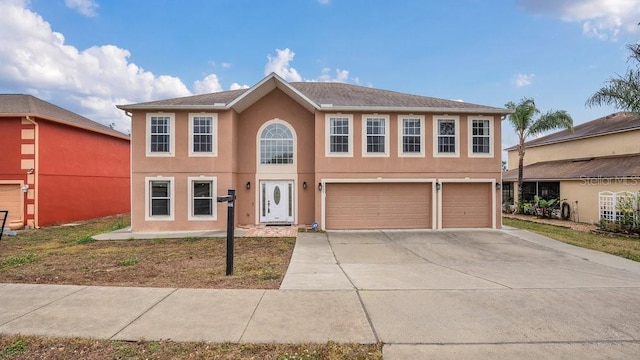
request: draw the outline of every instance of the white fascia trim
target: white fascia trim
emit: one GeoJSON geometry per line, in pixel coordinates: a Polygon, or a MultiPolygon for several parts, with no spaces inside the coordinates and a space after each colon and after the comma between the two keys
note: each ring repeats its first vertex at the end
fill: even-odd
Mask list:
{"type": "Polygon", "coordinates": [[[345,106],[326,104],[322,104],[318,110],[333,111],[362,112],[407,112],[452,113],[477,114],[496,114],[503,115],[513,113],[512,111],[506,109],[466,108],[453,108],[431,107],[413,107],[391,106],[345,106]]]}
{"type": "Polygon", "coordinates": [[[154,105],[149,105],[141,104],[139,105],[116,105],[117,108],[125,111],[136,110],[147,110],[151,111],[172,110],[180,110],[203,111],[226,110],[230,109],[226,104],[218,105],[154,105]]]}
{"type": "MultiPolygon", "coordinates": [[[[436,180],[441,184],[449,182],[450,183],[490,183],[492,191],[492,229],[496,229],[496,192],[501,190],[496,190],[496,183],[501,180],[498,180],[491,178],[441,178],[436,180]]],[[[442,228],[442,190],[440,190],[437,195],[438,199],[438,229],[441,230],[442,228]]]]}
{"type": "Polygon", "coordinates": [[[377,178],[335,178],[321,179],[320,182],[322,184],[321,197],[321,229],[326,231],[326,184],[333,183],[431,183],[432,185],[432,219],[431,223],[434,230],[436,229],[436,212],[437,206],[436,201],[433,201],[436,197],[436,186],[437,178],[383,178],[379,177],[377,178]]]}
{"type": "Polygon", "coordinates": [[[263,86],[268,82],[272,80],[276,81],[276,87],[280,88],[282,85],[286,88],[297,96],[298,96],[311,107],[316,110],[320,109],[318,105],[296,89],[290,85],[282,78],[273,72],[267,76],[248,90],[238,97],[226,105],[227,108],[232,108],[259,88],[263,86]]]}

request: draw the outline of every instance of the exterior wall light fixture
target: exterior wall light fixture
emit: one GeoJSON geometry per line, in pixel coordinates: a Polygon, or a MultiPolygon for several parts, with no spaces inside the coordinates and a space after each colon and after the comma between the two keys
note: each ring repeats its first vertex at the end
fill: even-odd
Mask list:
{"type": "Polygon", "coordinates": [[[501,190],[501,184],[500,182],[496,182],[495,186],[496,190],[501,190]]]}
{"type": "Polygon", "coordinates": [[[441,190],[441,184],[438,182],[436,182],[435,187],[436,185],[436,189],[437,191],[441,190]]]}
{"type": "Polygon", "coordinates": [[[246,184],[246,189],[250,189],[251,187],[251,183],[248,181],[246,184]]]}
{"type": "Polygon", "coordinates": [[[307,183],[305,180],[302,185],[303,189],[306,189],[307,187],[307,183]]]}
{"type": "Polygon", "coordinates": [[[320,181],[318,184],[318,190],[321,191],[322,191],[323,187],[322,183],[320,181]]]}

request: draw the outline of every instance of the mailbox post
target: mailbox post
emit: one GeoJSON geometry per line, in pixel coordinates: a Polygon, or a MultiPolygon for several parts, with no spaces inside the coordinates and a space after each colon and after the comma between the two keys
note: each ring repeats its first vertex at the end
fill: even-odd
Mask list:
{"type": "Polygon", "coordinates": [[[217,202],[227,202],[227,233],[226,256],[226,275],[228,276],[233,274],[234,246],[234,205],[236,197],[234,189],[228,189],[228,196],[221,196],[217,197],[217,202]]]}

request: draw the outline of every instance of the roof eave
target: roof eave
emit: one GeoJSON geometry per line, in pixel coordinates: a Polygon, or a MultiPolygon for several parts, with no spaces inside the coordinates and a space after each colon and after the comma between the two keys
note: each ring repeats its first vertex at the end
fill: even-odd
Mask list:
{"type": "Polygon", "coordinates": [[[201,110],[205,111],[222,110],[228,110],[230,106],[224,105],[154,105],[135,104],[131,105],[116,105],[117,108],[124,111],[143,110],[201,110]]]}
{"type": "Polygon", "coordinates": [[[0,117],[28,117],[50,121],[61,124],[105,135],[125,140],[130,141],[130,137],[125,134],[115,130],[112,131],[116,133],[109,132],[105,130],[97,129],[89,127],[73,122],[50,117],[41,114],[35,113],[1,113],[0,117]]]}
{"type": "MultiPolygon", "coordinates": [[[[568,139],[564,139],[546,142],[530,145],[524,144],[525,149],[555,144],[573,141],[592,138],[626,132],[633,131],[639,131],[640,127],[633,127],[635,128],[630,128],[619,130],[606,132],[595,134],[582,136],[568,139]]],[[[505,148],[504,151],[510,151],[517,150],[517,144],[508,148],[505,148]]]]}
{"type": "Polygon", "coordinates": [[[490,114],[505,115],[509,113],[509,110],[496,108],[458,108],[436,107],[414,107],[392,106],[350,106],[330,105],[322,104],[319,109],[322,111],[357,111],[400,112],[422,112],[443,113],[447,114],[450,113],[481,114],[490,114]]]}
{"type": "Polygon", "coordinates": [[[275,73],[271,73],[244,93],[227,104],[228,108],[232,108],[239,113],[245,110],[263,96],[269,92],[276,88],[280,89],[309,111],[313,113],[315,110],[320,109],[318,105],[301,92],[296,89],[275,73]],[[252,99],[252,97],[257,97],[257,99],[252,99]]]}

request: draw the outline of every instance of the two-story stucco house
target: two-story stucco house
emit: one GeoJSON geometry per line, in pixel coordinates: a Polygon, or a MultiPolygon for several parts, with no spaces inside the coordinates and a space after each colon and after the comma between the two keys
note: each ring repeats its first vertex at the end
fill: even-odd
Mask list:
{"type": "Polygon", "coordinates": [[[289,83],[272,73],[251,88],[143,103],[117,106],[132,116],[132,231],[149,231],[224,229],[226,225],[226,204],[216,202],[216,197],[233,188],[237,190],[236,224],[281,224],[306,225],[317,222],[322,229],[409,228],[431,229],[473,227],[500,228],[501,121],[506,109],[401,93],[340,83],[303,82],[289,83]]]}

